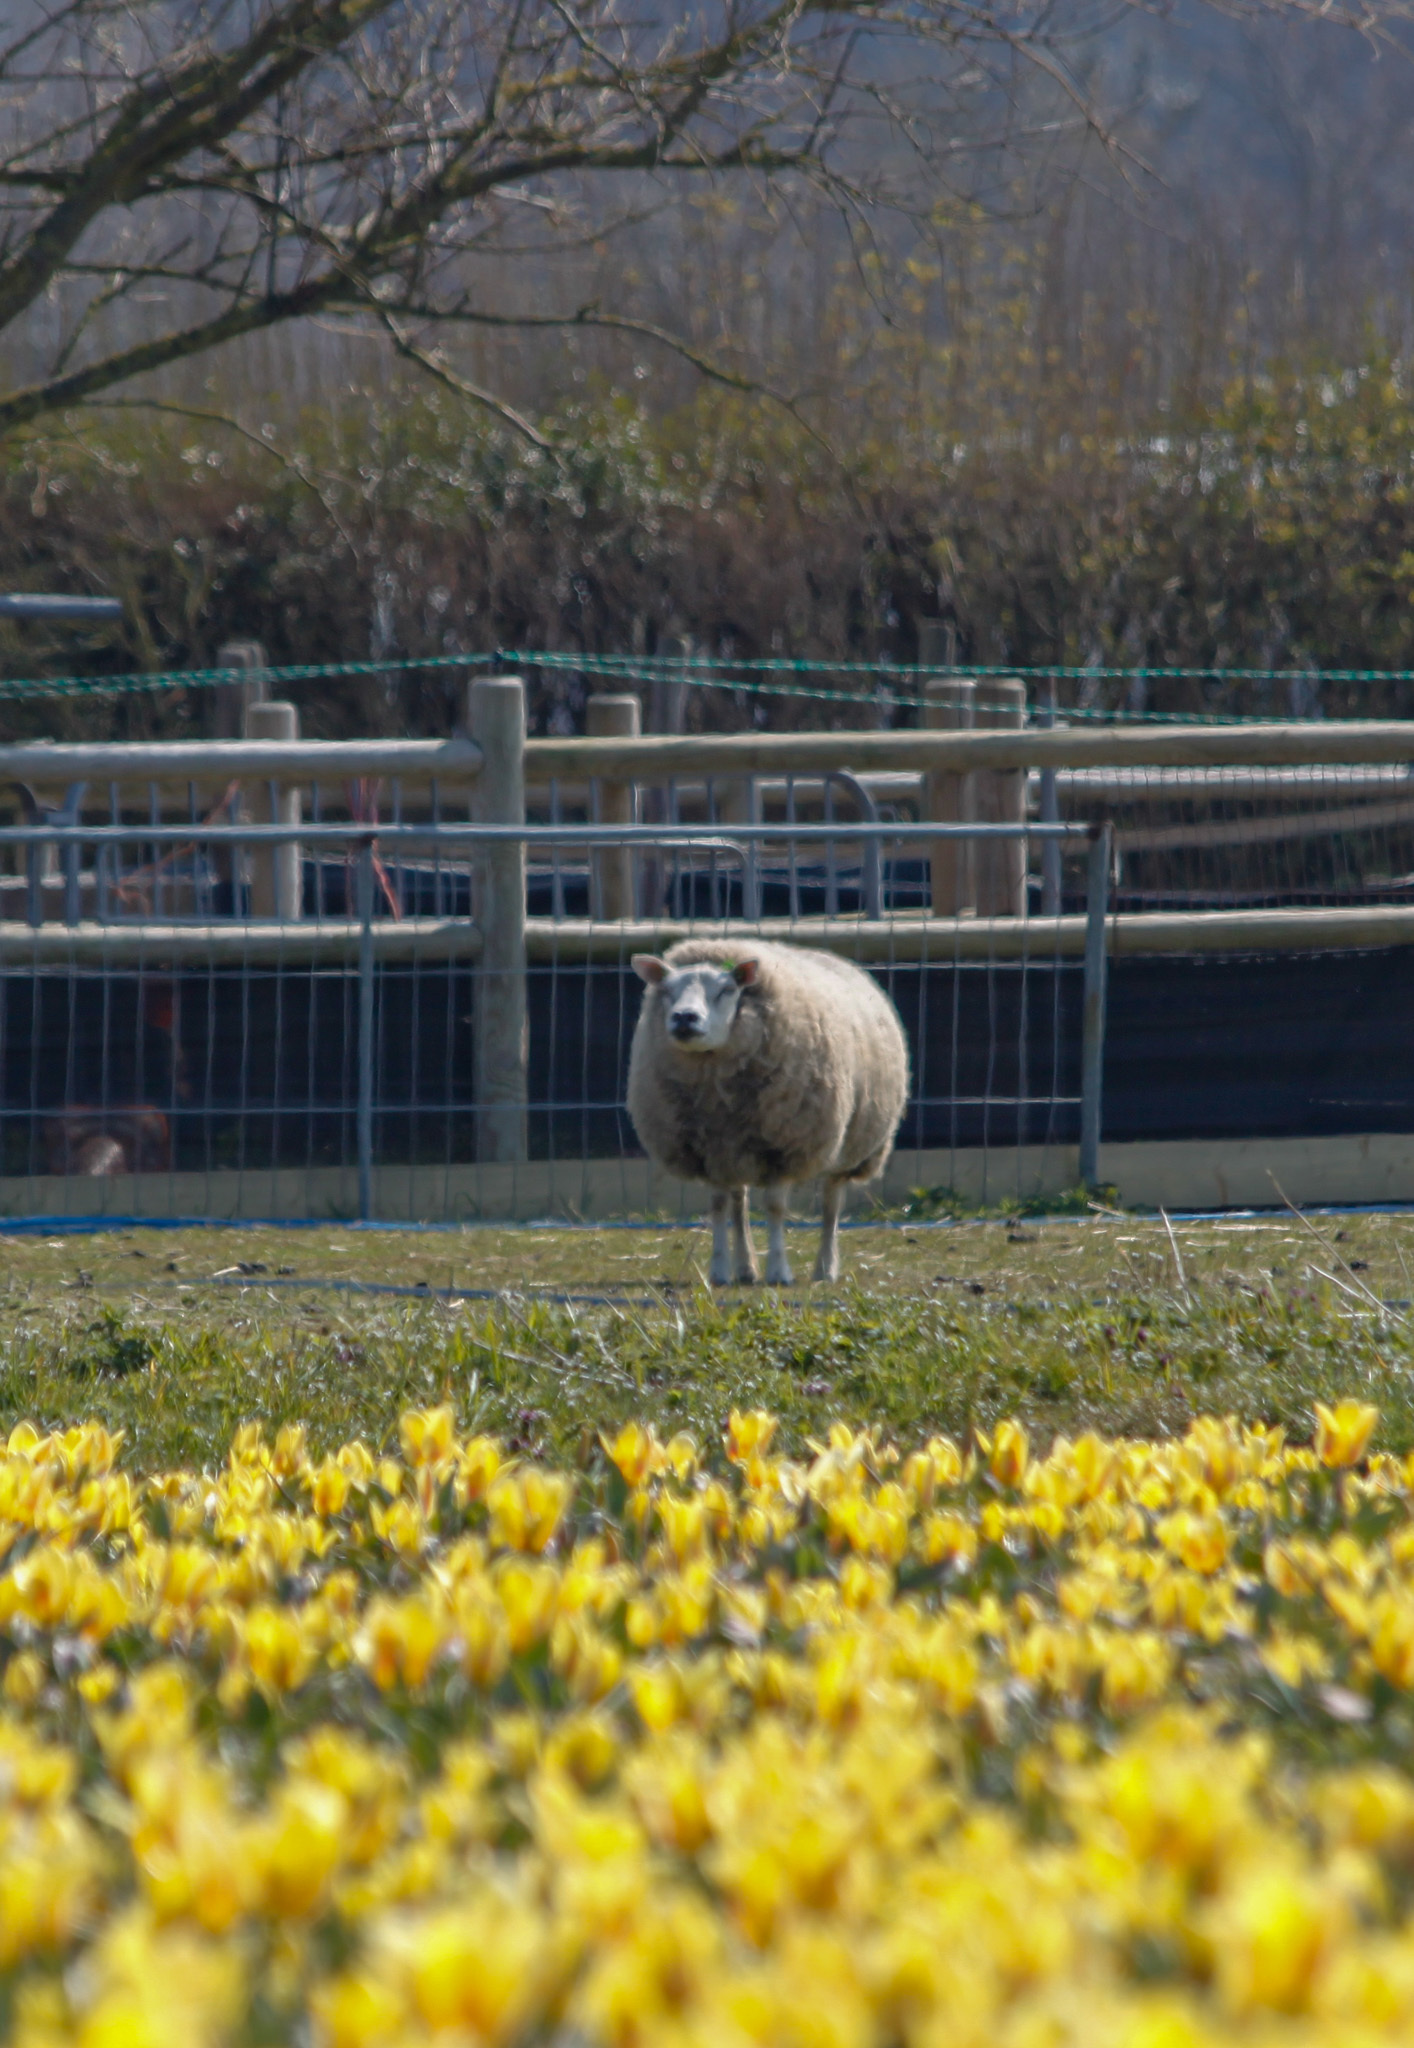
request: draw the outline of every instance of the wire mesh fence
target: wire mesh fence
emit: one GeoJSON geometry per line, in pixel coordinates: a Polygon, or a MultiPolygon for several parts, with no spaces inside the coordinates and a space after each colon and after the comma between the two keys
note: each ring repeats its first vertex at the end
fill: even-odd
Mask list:
{"type": "MultiPolygon", "coordinates": [[[[825,945],[862,960],[896,1002],[911,1044],[913,1082],[898,1153],[904,1183],[953,1183],[961,1156],[991,1171],[991,1198],[1006,1198],[1050,1147],[1072,1155],[1082,1136],[1086,964],[1084,919],[936,920],[920,899],[926,847],[942,836],[985,853],[1054,840],[1066,869],[1096,867],[1083,829],[937,826],[823,818],[706,831],[693,824],[500,826],[307,820],[295,825],[54,822],[0,830],[0,854],[18,864],[28,918],[0,920],[0,1206],[6,1214],[377,1215],[452,1221],[490,1215],[678,1211],[695,1197],[650,1175],[623,1106],[640,987],[631,956],[704,931],[825,945]],[[254,915],[259,889],[297,892],[299,916],[254,915]],[[589,915],[618,889],[620,916],[589,915]]],[[[1090,928],[1103,936],[1103,898],[1091,902],[1090,928]]]]}
{"type": "MultiPolygon", "coordinates": [[[[942,811],[998,811],[996,782],[1008,780],[1011,815],[1040,824],[1113,822],[1116,848],[1115,907],[1125,912],[1414,904],[1414,774],[1406,764],[1338,763],[1296,766],[1146,765],[1044,770],[987,779],[991,787],[960,801],[957,777],[934,778],[919,770],[835,771],[827,775],[681,778],[640,795],[637,815],[652,808],[669,823],[698,823],[704,836],[692,859],[673,867],[670,898],[651,864],[640,871],[639,887],[676,914],[794,915],[863,908],[880,901],[880,872],[874,857],[844,873],[828,850],[815,859],[759,864],[751,845],[732,839],[733,823],[814,821],[919,824],[942,811]]],[[[1056,914],[1084,909],[1084,872],[1077,862],[1062,874],[1058,838],[1036,835],[1028,862],[1018,852],[974,859],[969,872],[943,880],[924,845],[900,846],[891,858],[888,895],[893,908],[1056,914]]],[[[603,818],[603,788],[555,780],[530,790],[531,815],[555,822],[603,818]]],[[[540,878],[542,913],[588,915],[606,899],[586,868],[573,886],[553,870],[540,878]]]]}
{"type": "MultiPolygon", "coordinates": [[[[1364,986],[1400,981],[1377,962],[1414,938],[1414,748],[1403,725],[1104,729],[1036,711],[1020,681],[937,678],[922,730],[641,733],[644,701],[626,690],[593,699],[584,736],[527,736],[522,683],[483,676],[469,686],[464,729],[443,740],[303,741],[292,705],[249,705],[244,741],[0,747],[0,902],[0,1209],[443,1217],[675,1210],[693,1198],[651,1176],[624,1111],[624,1075],[640,995],[631,957],[704,932],[834,947],[865,963],[893,996],[911,1040],[914,1080],[890,1188],[957,1187],[998,1200],[1097,1174],[1107,956],[1115,952],[1126,1047],[1114,1068],[1125,1136],[1238,1134],[1272,1091],[1252,1022],[1260,974],[1182,968],[1185,955],[1291,961],[1292,1004],[1341,1014],[1346,984],[1312,965],[1328,947],[1365,948],[1364,986]]],[[[1405,1129],[1400,1086],[1314,1057],[1294,1044],[1280,1093],[1282,1128],[1307,1129],[1292,1103],[1328,1099],[1323,1127],[1405,1129]]]]}
{"type": "Polygon", "coordinates": [[[1110,816],[1116,827],[1118,905],[1127,910],[1184,910],[1414,902],[1414,778],[1408,767],[1352,764],[1302,767],[1076,770],[1056,776],[1059,815],[1110,816]]]}

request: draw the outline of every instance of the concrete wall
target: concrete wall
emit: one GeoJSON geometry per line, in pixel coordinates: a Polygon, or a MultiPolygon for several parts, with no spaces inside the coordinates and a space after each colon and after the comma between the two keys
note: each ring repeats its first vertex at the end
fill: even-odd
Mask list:
{"type": "MultiPolygon", "coordinates": [[[[1371,1134],[1358,1137],[1134,1143],[1101,1147],[1101,1178],[1117,1187],[1125,1203],[1173,1209],[1273,1206],[1279,1202],[1271,1174],[1296,1204],[1414,1202],[1414,1136],[1371,1134]]],[[[381,1220],[470,1223],[538,1219],[597,1220],[658,1215],[668,1220],[697,1218],[706,1210],[706,1189],[657,1176],[644,1159],[375,1168],[372,1213],[381,1220]]],[[[348,1219],[357,1212],[357,1172],[323,1168],[309,1170],[154,1174],[92,1179],[45,1176],[0,1179],[0,1217],[84,1215],[138,1217],[348,1219]]],[[[943,1187],[991,1204],[1073,1188],[1079,1172],[1075,1147],[905,1151],[895,1157],[880,1188],[853,1194],[852,1213],[866,1213],[876,1192],[887,1202],[900,1202],[914,1188],[943,1187]]],[[[796,1205],[803,1214],[814,1208],[813,1191],[796,1205]]]]}

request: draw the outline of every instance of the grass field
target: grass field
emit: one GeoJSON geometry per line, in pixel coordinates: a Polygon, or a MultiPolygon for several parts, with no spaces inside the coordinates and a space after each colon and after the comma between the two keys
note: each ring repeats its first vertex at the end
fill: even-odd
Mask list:
{"type": "Polygon", "coordinates": [[[1414,1446],[1414,1400],[1408,1375],[1414,1320],[1378,1304],[1414,1298],[1414,1216],[1350,1216],[1314,1220],[1247,1218],[1174,1224],[1128,1217],[852,1229],[844,1238],[845,1281],[833,1289],[708,1291],[702,1284],[708,1241],[705,1230],[148,1230],[0,1241],[5,1334],[0,1346],[0,1419],[33,1416],[51,1424],[89,1414],[128,1431],[129,1457],[142,1466],[207,1461],[241,1421],[303,1422],[320,1449],[355,1435],[390,1444],[403,1406],[450,1399],[462,1426],[502,1433],[521,1447],[573,1458],[596,1431],[633,1416],[716,1435],[730,1407],[762,1403],[779,1415],[791,1449],[838,1417],[910,1438],[939,1428],[962,1434],[1014,1413],[1041,1438],[1058,1431],[1172,1432],[1199,1412],[1226,1411],[1309,1435],[1313,1401],[1357,1392],[1381,1402],[1385,1444],[1414,1446]],[[495,1290],[495,1298],[440,1299],[432,1290],[495,1290]]]}
{"type": "Polygon", "coordinates": [[[1414,1216],[1164,1221],[1115,1216],[851,1230],[838,1288],[707,1292],[701,1231],[153,1230],[0,1240],[0,2039],[35,2048],[873,2048],[1357,2048],[1414,2034],[1414,1321],[1414,1216]]]}

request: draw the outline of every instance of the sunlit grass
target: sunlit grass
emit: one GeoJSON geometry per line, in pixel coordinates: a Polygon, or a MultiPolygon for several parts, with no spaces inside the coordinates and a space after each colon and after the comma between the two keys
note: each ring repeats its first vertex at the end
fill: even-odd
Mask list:
{"type": "Polygon", "coordinates": [[[1177,1225],[1173,1242],[1158,1219],[1089,1219],[1050,1224],[987,1222],[942,1229],[858,1229],[845,1240],[846,1281],[837,1289],[707,1291],[699,1282],[706,1235],[699,1230],[398,1232],[135,1232],[4,1246],[6,1326],[0,1344],[0,1422],[33,1415],[49,1425],[90,1414],[128,1431],[128,1456],[146,1467],[215,1457],[240,1422],[302,1423],[321,1447],[356,1436],[389,1443],[405,1406],[450,1401],[461,1427],[488,1430],[564,1459],[629,1415],[712,1434],[733,1405],[769,1405],[794,1448],[838,1417],[906,1438],[937,1429],[961,1433],[1019,1414],[1037,1437],[1092,1428],[1150,1435],[1184,1428],[1193,1414],[1218,1410],[1307,1434],[1314,1402],[1356,1393],[1382,1406],[1382,1445],[1414,1445],[1410,1321],[1380,1302],[1404,1297],[1413,1219],[1374,1217],[1320,1220],[1320,1242],[1290,1218],[1177,1225]],[[303,1282],[425,1287],[428,1300],[303,1282]],[[500,1290],[490,1299],[454,1297],[469,1288],[500,1290]]]}

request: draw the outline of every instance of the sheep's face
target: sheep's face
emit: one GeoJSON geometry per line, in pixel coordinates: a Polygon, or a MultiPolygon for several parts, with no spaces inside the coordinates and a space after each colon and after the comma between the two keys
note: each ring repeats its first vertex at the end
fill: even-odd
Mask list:
{"type": "Polygon", "coordinates": [[[756,979],[756,962],[748,960],[735,964],[698,963],[676,970],[654,956],[636,955],[631,962],[643,981],[658,991],[661,1016],[669,1039],[681,1050],[689,1054],[709,1053],[723,1048],[731,1035],[743,989],[756,979]]]}

